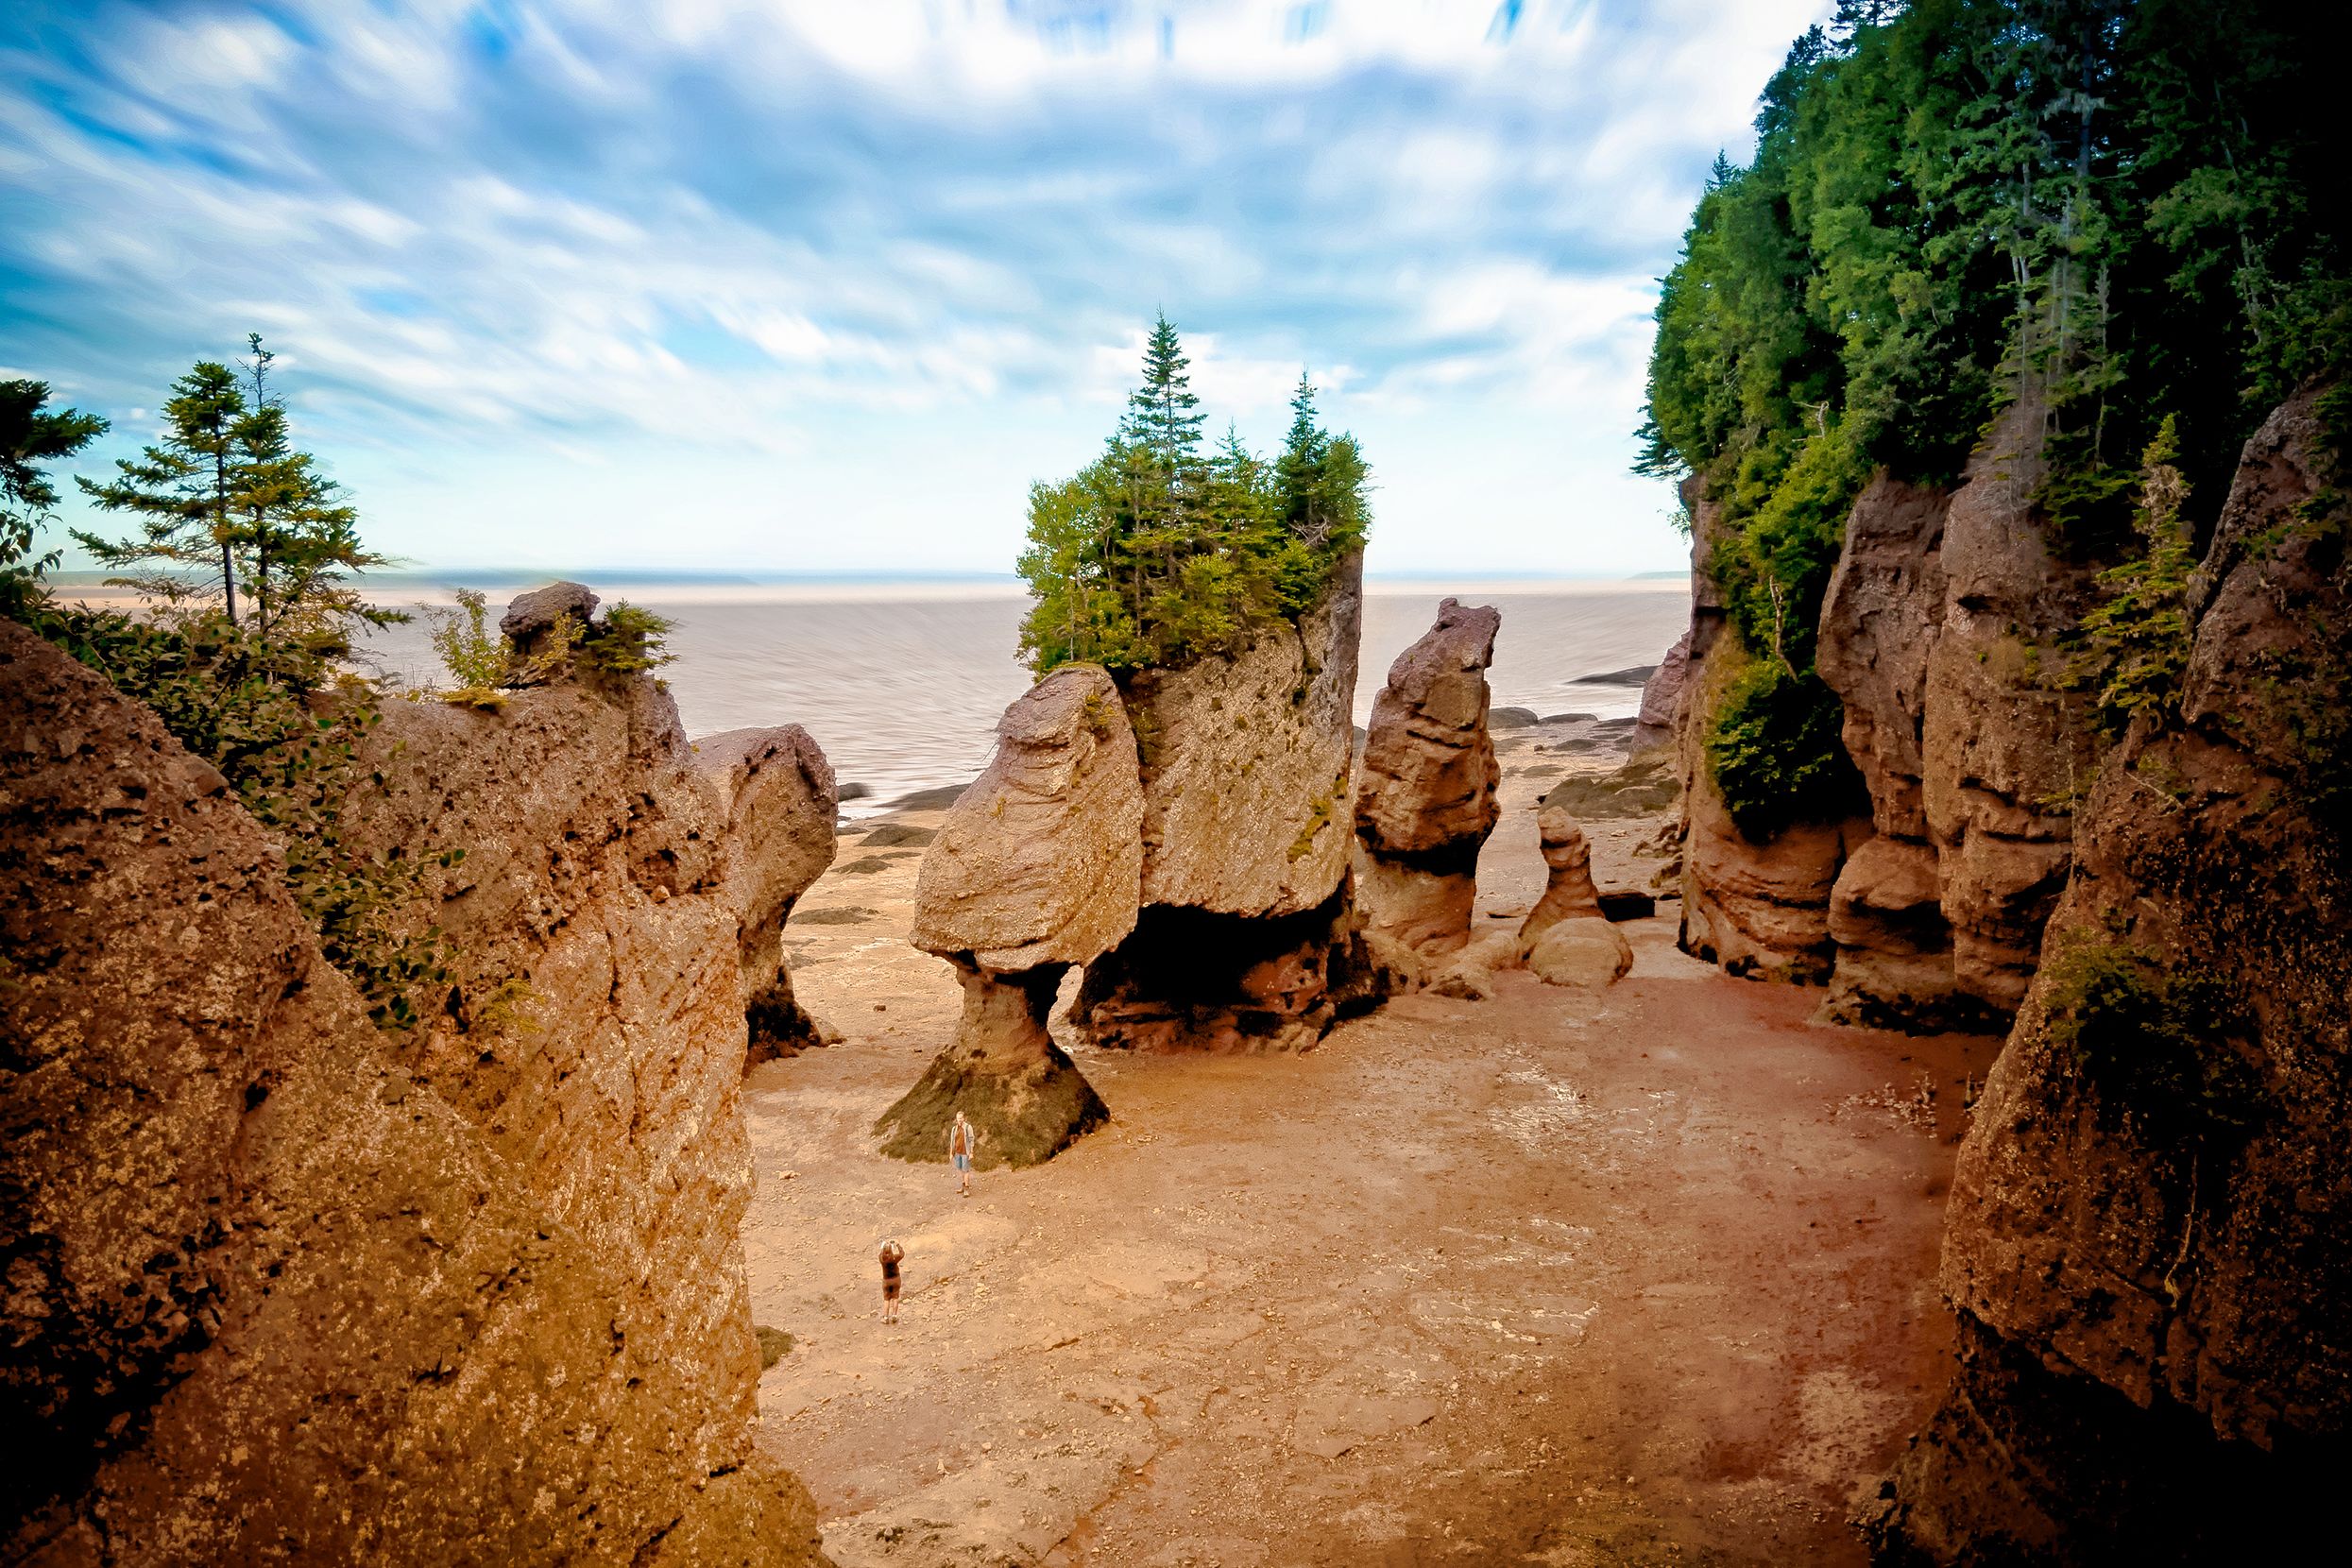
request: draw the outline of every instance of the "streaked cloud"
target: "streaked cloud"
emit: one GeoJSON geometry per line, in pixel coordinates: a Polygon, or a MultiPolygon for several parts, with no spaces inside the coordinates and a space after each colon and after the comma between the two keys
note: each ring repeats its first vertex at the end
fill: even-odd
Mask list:
{"type": "Polygon", "coordinates": [[[1023,481],[1083,460],[1125,390],[1143,320],[1163,307],[1187,330],[1207,400],[1266,442],[1301,366],[1314,367],[1337,421],[1358,427],[1385,481],[1376,565],[1607,571],[1672,561],[1660,495],[1623,481],[1654,285],[1714,150],[1743,145],[1755,91],[1820,5],[1791,0],[811,0],[426,4],[394,8],[293,0],[266,6],[16,6],[0,24],[0,363],[46,377],[136,435],[170,376],[261,330],[278,349],[304,431],[350,480],[392,545],[427,560],[1004,566],[1017,540],[1023,481]],[[1497,475],[1568,474],[1549,494],[1496,490],[1497,475]]]}

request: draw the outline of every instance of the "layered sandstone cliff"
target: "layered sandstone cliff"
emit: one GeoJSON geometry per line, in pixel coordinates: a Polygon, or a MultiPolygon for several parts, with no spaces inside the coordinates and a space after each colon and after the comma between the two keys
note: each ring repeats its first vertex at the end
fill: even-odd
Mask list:
{"type": "Polygon", "coordinates": [[[2319,471],[2327,441],[2308,394],[2280,408],[2249,443],[2190,604],[2193,639],[2177,721],[2140,724],[2101,763],[2072,830],[2072,876],[2050,920],[2045,956],[1964,1142],[1950,1202],[1943,1284],[1962,1316],[1965,1361],[1945,1407],[1899,1466],[1874,1527],[1885,1550],[1938,1560],[2216,1560],[2255,1552],[2320,1515],[2352,1432],[2352,1182],[2338,1149],[2352,1104],[2352,936],[2343,916],[2352,886],[2343,783],[2346,702],[2352,698],[2352,598],[2342,535],[2343,502],[2319,471]]]}
{"type": "Polygon", "coordinates": [[[1352,713],[1362,609],[1360,553],[1337,562],[1324,598],[1296,622],[1266,626],[1238,654],[1211,656],[1176,669],[1139,672],[1122,693],[1139,754],[1144,806],[1142,906],[1133,933],[1089,967],[1072,1020],[1101,1046],[1245,1051],[1303,1048],[1326,1032],[1356,984],[1347,791],[1353,746],[1352,713]]]}
{"type": "Polygon", "coordinates": [[[741,1108],[745,934],[800,871],[731,853],[731,801],[695,773],[667,697],[643,677],[602,692],[565,681],[520,695],[498,714],[400,704],[379,729],[383,787],[348,825],[418,858],[466,848],[421,920],[455,939],[447,1005],[407,1034],[378,1031],[285,892],[279,851],[208,765],[183,752],[149,712],[21,628],[0,623],[0,916],[9,970],[0,994],[0,1246],[9,1262],[0,1370],[10,1431],[43,1433],[9,1468],[0,1523],[9,1556],[57,1563],[347,1561],[800,1562],[816,1560],[809,1499],[752,1446],[757,1361],[737,1230],[751,1179],[741,1108]]]}

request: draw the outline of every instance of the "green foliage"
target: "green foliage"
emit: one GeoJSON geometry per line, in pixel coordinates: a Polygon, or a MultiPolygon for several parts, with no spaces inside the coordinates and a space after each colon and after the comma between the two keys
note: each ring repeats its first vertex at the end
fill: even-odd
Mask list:
{"type": "Polygon", "coordinates": [[[2108,740],[2119,739],[2137,717],[2163,726],[2175,719],[2191,643],[2186,599],[2195,561],[2183,510],[2188,486],[2173,462],[2178,452],[2174,420],[2168,415],[2143,456],[2136,526],[2145,552],[2102,572],[2099,579],[2105,597],[2082,622],[2085,647],[2070,670],[2068,685],[2093,693],[2096,722],[2108,740]]]}
{"type": "Polygon", "coordinates": [[[2261,1075],[2236,1047],[2246,1031],[2241,1003],[2224,984],[2207,977],[2166,971],[2150,954],[2088,933],[2076,933],[2055,946],[2043,999],[2050,1036],[2105,1098],[2161,1135],[2241,1139],[2258,1124],[2267,1109],[2261,1075]]]}
{"type": "Polygon", "coordinates": [[[1294,619],[1321,601],[1338,560],[1361,546],[1368,525],[1368,471],[1353,437],[1326,434],[1316,419],[1312,386],[1302,377],[1286,449],[1270,467],[1247,451],[1232,432],[1206,456],[1199,451],[1199,416],[1175,331],[1163,317],[1155,324],[1130,412],[1101,456],[1066,481],[1031,486],[1027,547],[1016,565],[1036,599],[1021,632],[1021,651],[1038,673],[1073,660],[1098,662],[1118,673],[1184,663],[1242,647],[1259,628],[1282,617],[1294,619]]]}
{"type": "Polygon", "coordinates": [[[120,612],[50,606],[35,627],[153,710],[180,743],[216,767],[285,854],[285,881],[299,909],[316,926],[326,958],[353,980],[379,1027],[411,1028],[449,979],[450,944],[436,929],[412,933],[401,912],[422,896],[429,876],[463,857],[456,850],[428,865],[399,852],[364,853],[344,837],[345,812],[362,810],[382,778],[363,771],[359,747],[382,717],[370,690],[359,682],[330,683],[331,666],[309,642],[279,639],[252,623],[233,626],[221,612],[202,611],[141,621],[120,612]]]}
{"type": "Polygon", "coordinates": [[[457,706],[495,708],[504,700],[501,690],[509,679],[510,653],[503,637],[488,628],[486,594],[477,589],[462,588],[456,591],[457,608],[432,614],[431,640],[455,688],[442,694],[446,700],[457,706]]]}
{"type": "Polygon", "coordinates": [[[666,649],[666,638],[674,626],[669,619],[618,600],[606,609],[600,620],[587,628],[575,653],[580,665],[592,680],[614,685],[671,662],[675,656],[666,649]]]}
{"type": "MultiPolygon", "coordinates": [[[[1948,483],[2002,404],[2029,398],[2041,417],[2043,478],[2036,496],[2065,550],[2109,565],[2151,548],[2131,521],[2144,481],[2136,458],[2176,414],[2174,469],[2196,495],[2221,497],[2242,441],[2268,410],[2306,378],[2352,366],[2352,288],[2335,196],[2342,179],[2323,11],[2279,0],[1871,0],[1800,38],[1762,96],[1755,160],[1743,169],[1718,159],[1660,298],[1637,470],[1664,477],[1694,475],[1726,538],[1709,563],[1752,655],[1780,657],[1801,678],[1845,506],[1874,468],[1922,483],[1948,483]]],[[[2126,584],[2141,605],[2162,597],[2169,561],[2126,584]]]]}
{"type": "Polygon", "coordinates": [[[0,381],[0,615],[24,620],[42,597],[41,577],[60,557],[56,550],[35,556],[37,532],[52,519],[59,497],[41,465],[74,455],[109,427],[106,419],[70,408],[44,413],[51,387],[44,382],[19,379],[0,381]]]}
{"type": "Polygon", "coordinates": [[[1843,709],[1835,695],[1810,668],[1799,673],[1779,659],[1764,658],[1746,667],[1729,688],[1702,743],[1711,773],[1741,833],[1752,839],[1766,840],[1798,820],[1829,820],[1849,813],[1858,802],[1862,784],[1841,741],[1843,709]]]}
{"type": "Polygon", "coordinates": [[[201,361],[177,382],[162,409],[166,432],[135,458],[118,459],[113,481],[77,481],[99,509],[136,515],[138,533],[116,541],[78,529],[72,535],[102,566],[132,571],[124,581],[178,608],[217,601],[231,626],[241,622],[240,593],[259,628],[284,640],[306,640],[330,653],[345,649],[352,622],[383,625],[406,617],[369,606],[346,580],[390,558],[365,549],[357,535],[357,511],[312,455],[293,448],[284,406],[270,383],[273,354],[251,335],[243,376],[217,362],[201,361]]]}

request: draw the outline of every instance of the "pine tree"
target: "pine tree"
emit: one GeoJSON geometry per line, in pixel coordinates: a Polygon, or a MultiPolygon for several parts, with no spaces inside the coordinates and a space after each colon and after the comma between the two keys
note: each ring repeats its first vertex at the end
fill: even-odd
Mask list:
{"type": "Polygon", "coordinates": [[[356,616],[382,624],[394,618],[366,606],[354,590],[343,586],[347,573],[387,563],[389,557],[365,549],[356,536],[357,513],[340,484],[318,471],[314,455],[292,447],[284,405],[268,382],[275,356],[255,333],[248,336],[247,411],[235,426],[234,515],[247,588],[257,629],[332,639],[343,617],[356,616]]]}
{"type": "MultiPolygon", "coordinates": [[[[118,479],[103,485],[77,477],[77,483],[102,509],[141,514],[140,534],[128,541],[108,540],[77,529],[72,536],[110,569],[196,564],[216,572],[230,625],[237,624],[237,469],[240,424],[249,411],[236,374],[223,365],[203,360],[174,383],[174,394],[162,407],[167,431],[161,442],[146,446],[137,459],[117,459],[118,479]]],[[[165,571],[150,571],[132,581],[165,600],[177,601],[190,594],[188,583],[165,571]]]]}
{"type": "Polygon", "coordinates": [[[20,617],[38,593],[37,580],[59,558],[56,551],[36,558],[32,554],[38,530],[51,519],[59,497],[40,465],[74,455],[109,427],[105,418],[69,408],[44,413],[51,387],[45,383],[30,380],[0,380],[0,614],[20,617]]]}
{"type": "Polygon", "coordinates": [[[1198,412],[1198,398],[1189,390],[1188,358],[1182,352],[1177,330],[1161,312],[1149,336],[1143,363],[1143,383],[1129,398],[1129,412],[1120,428],[1120,438],[1152,455],[1171,475],[1180,473],[1195,460],[1205,416],[1198,412]]]}

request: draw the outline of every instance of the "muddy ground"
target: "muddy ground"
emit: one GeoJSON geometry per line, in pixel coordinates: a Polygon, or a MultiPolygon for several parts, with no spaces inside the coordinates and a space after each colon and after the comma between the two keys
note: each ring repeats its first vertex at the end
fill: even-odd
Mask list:
{"type": "MultiPolygon", "coordinates": [[[[744,1229],[756,1318],[795,1340],[761,1384],[762,1442],[808,1482],[825,1514],[827,1548],[840,1564],[1329,1564],[1859,1561],[1846,1519],[1942,1389],[1951,1327],[1933,1284],[1943,1194],[1968,1097],[1998,1044],[1815,1026],[1818,993],[1730,979],[1674,950],[1675,905],[1629,926],[1635,970],[1599,997],[1511,976],[1489,1001],[1410,997],[1338,1030],[1305,1056],[1212,1060],[1076,1051],[1115,1119],[1043,1168],[981,1174],[963,1200],[945,1166],[905,1166],[875,1155],[869,1126],[947,1039],[957,996],[946,965],[905,946],[918,850],[861,847],[861,823],[786,931],[800,995],[845,1041],[755,1070],[746,1087],[759,1186],[744,1229]],[[878,1247],[893,1236],[908,1252],[903,1322],[879,1324],[878,1247]]],[[[1481,910],[1523,910],[1541,886],[1532,805],[1558,773],[1611,766],[1586,736],[1553,726],[1504,735],[1506,814],[1481,867],[1481,910]]],[[[1591,823],[1602,884],[1646,884],[1651,818],[1591,823]]]]}

